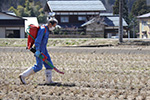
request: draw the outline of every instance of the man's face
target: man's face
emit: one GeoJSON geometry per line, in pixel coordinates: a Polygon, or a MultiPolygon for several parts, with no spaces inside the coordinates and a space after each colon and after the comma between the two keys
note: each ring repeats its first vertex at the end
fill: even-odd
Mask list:
{"type": "Polygon", "coordinates": [[[52,26],[55,27],[56,27],[56,23],[52,26]]]}
{"type": "Polygon", "coordinates": [[[54,27],[56,27],[57,24],[56,23],[52,25],[50,22],[49,27],[49,28],[54,27]]]}
{"type": "Polygon", "coordinates": [[[52,31],[55,29],[56,25],[56,23],[52,25],[50,22],[49,26],[49,30],[52,31]]]}

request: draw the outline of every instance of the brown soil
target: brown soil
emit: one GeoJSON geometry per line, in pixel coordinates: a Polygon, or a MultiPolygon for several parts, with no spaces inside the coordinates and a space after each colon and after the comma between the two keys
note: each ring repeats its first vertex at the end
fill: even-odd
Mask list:
{"type": "Polygon", "coordinates": [[[65,72],[64,76],[53,71],[53,81],[60,82],[60,84],[54,85],[45,85],[45,77],[44,72],[45,68],[39,72],[27,78],[28,85],[22,85],[19,80],[18,75],[29,67],[33,66],[35,64],[35,60],[34,55],[23,47],[0,47],[0,77],[1,75],[0,82],[0,99],[5,100],[66,100],[116,100],[114,99],[121,100],[125,99],[130,100],[150,100],[150,61],[149,63],[150,55],[150,46],[130,46],[125,45],[123,46],[101,47],[92,48],[88,47],[52,47],[48,48],[50,54],[53,62],[56,67],[65,72]]]}

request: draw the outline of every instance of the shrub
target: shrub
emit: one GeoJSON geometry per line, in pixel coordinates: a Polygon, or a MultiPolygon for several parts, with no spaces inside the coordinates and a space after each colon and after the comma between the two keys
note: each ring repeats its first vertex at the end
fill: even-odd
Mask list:
{"type": "Polygon", "coordinates": [[[85,32],[81,32],[80,35],[86,35],[86,33],[85,32]]]}

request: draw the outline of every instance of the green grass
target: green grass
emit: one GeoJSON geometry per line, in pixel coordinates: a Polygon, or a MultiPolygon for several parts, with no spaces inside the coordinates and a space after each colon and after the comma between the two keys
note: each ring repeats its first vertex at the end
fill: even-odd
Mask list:
{"type": "MultiPolygon", "coordinates": [[[[108,39],[96,38],[49,38],[47,46],[75,46],[90,45],[97,45],[110,44],[115,45],[117,42],[117,40],[108,39]]],[[[27,43],[27,38],[23,39],[9,38],[0,38],[0,46],[3,47],[26,47],[27,43]]]]}

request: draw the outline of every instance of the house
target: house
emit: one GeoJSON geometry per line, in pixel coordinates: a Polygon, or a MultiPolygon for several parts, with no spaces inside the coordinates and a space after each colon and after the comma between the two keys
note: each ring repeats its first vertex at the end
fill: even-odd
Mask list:
{"type": "Polygon", "coordinates": [[[0,12],[0,38],[24,38],[25,36],[24,27],[25,23],[23,22],[26,20],[20,17],[18,17],[13,14],[8,13],[4,12],[0,12]]]}
{"type": "MultiPolygon", "coordinates": [[[[107,38],[116,38],[120,35],[118,34],[119,32],[119,15],[114,15],[111,13],[101,13],[100,16],[102,19],[105,19],[103,20],[105,24],[104,33],[104,37],[107,38]]],[[[124,19],[122,19],[123,23],[123,28],[124,36],[126,34],[127,36],[127,29],[128,25],[124,19]]]]}
{"type": "MultiPolygon", "coordinates": [[[[81,24],[82,25],[86,22],[90,20],[91,18],[95,16],[99,16],[100,13],[104,11],[106,11],[106,10],[103,4],[100,0],[67,0],[69,1],[65,0],[52,0],[48,1],[44,9],[46,13],[47,11],[47,13],[52,11],[55,12],[55,16],[59,23],[59,24],[61,27],[69,30],[69,28],[71,29],[75,29],[79,30],[84,31],[84,28],[81,28],[81,24]]],[[[69,33],[73,31],[72,30],[70,31],[69,32],[69,33]]]]}
{"type": "Polygon", "coordinates": [[[137,17],[139,20],[139,38],[150,38],[150,13],[146,13],[148,14],[144,14],[142,15],[137,17]]]}
{"type": "MultiPolygon", "coordinates": [[[[113,13],[100,13],[100,17],[95,19],[96,18],[94,18],[80,26],[85,27],[86,27],[86,33],[91,34],[89,33],[93,33],[92,32],[99,37],[106,38],[118,38],[119,22],[119,16],[117,15],[113,15],[113,13]],[[93,32],[95,31],[95,33],[93,32]]],[[[123,23],[124,33],[128,34],[127,33],[126,30],[128,26],[128,25],[124,19],[123,18],[123,23]]]]}
{"type": "Polygon", "coordinates": [[[104,38],[104,33],[105,23],[102,21],[104,20],[99,17],[101,16],[97,16],[95,17],[81,25],[82,28],[83,26],[84,30],[85,28],[86,34],[91,35],[91,37],[99,37],[104,38]]]}

